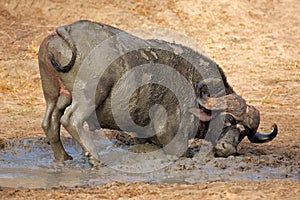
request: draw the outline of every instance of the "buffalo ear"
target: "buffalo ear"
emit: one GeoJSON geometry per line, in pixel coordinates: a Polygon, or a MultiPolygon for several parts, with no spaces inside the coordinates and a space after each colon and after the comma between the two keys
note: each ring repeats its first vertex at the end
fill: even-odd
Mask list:
{"type": "Polygon", "coordinates": [[[204,111],[198,108],[192,108],[188,110],[190,111],[189,112],[193,114],[194,115],[199,118],[200,121],[206,122],[211,120],[211,115],[208,114],[204,111]]]}

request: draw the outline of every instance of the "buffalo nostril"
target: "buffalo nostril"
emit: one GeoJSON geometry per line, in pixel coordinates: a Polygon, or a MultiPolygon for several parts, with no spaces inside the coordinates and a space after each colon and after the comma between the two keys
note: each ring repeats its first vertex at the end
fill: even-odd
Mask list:
{"type": "Polygon", "coordinates": [[[225,143],[222,143],[223,150],[224,149],[226,149],[226,147],[225,143]]]}

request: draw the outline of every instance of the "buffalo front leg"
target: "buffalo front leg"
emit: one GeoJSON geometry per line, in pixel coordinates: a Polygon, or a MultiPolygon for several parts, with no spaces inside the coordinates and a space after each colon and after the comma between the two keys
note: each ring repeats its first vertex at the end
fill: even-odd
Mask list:
{"type": "Polygon", "coordinates": [[[57,102],[47,102],[47,106],[45,115],[42,123],[42,127],[46,134],[47,138],[48,139],[54,153],[55,160],[60,162],[63,161],[72,159],[72,157],[67,154],[61,142],[60,135],[60,119],[65,109],[70,103],[71,101],[68,95],[64,94],[63,94],[58,97],[57,102]]]}

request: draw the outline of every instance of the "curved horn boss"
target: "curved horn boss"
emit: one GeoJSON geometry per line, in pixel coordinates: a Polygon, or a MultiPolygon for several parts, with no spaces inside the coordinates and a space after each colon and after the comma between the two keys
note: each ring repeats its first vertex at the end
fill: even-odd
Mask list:
{"type": "Polygon", "coordinates": [[[216,110],[220,110],[224,114],[230,115],[236,120],[237,126],[240,130],[239,143],[246,135],[251,143],[264,143],[273,140],[276,136],[278,132],[278,128],[276,124],[273,125],[273,132],[266,134],[262,134],[257,131],[259,126],[260,120],[260,114],[258,110],[253,106],[247,105],[245,100],[240,96],[235,93],[228,94],[220,97],[211,97],[208,95],[202,93],[203,88],[211,84],[216,85],[223,81],[219,79],[206,79],[198,82],[197,89],[202,92],[198,101],[199,105],[207,110],[211,111],[216,110]]]}

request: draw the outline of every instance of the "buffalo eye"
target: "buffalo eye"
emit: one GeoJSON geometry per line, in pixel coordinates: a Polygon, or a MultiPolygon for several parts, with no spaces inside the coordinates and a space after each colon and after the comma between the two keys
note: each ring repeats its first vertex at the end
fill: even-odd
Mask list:
{"type": "Polygon", "coordinates": [[[226,114],[225,117],[225,125],[229,124],[228,125],[230,126],[238,124],[237,123],[236,119],[230,114],[226,114]]]}

